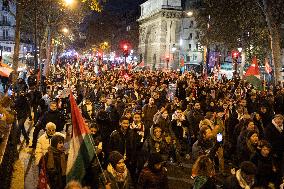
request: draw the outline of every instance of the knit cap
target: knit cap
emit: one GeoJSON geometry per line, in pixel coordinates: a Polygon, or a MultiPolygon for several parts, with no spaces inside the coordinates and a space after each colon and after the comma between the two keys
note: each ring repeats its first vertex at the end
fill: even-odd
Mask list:
{"type": "Polygon", "coordinates": [[[117,151],[112,151],[109,156],[109,163],[115,168],[118,163],[121,159],[124,159],[123,155],[122,155],[117,151]]]}

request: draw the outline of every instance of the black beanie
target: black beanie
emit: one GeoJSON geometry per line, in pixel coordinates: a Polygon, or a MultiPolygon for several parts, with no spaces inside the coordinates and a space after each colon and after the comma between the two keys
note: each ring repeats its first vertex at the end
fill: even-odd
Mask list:
{"type": "Polygon", "coordinates": [[[249,161],[246,161],[242,162],[240,166],[241,172],[245,173],[247,175],[255,175],[257,172],[257,168],[254,163],[253,163],[249,161]]]}
{"type": "Polygon", "coordinates": [[[51,139],[51,146],[56,148],[58,143],[61,141],[64,142],[64,137],[60,135],[54,135],[51,139]]]}
{"type": "Polygon", "coordinates": [[[163,160],[161,154],[157,153],[151,153],[149,157],[148,162],[149,166],[154,166],[155,164],[163,162],[163,160]]]}
{"type": "Polygon", "coordinates": [[[117,151],[112,151],[109,156],[109,162],[113,167],[114,169],[118,163],[121,159],[124,159],[123,155],[122,155],[117,151]]]}

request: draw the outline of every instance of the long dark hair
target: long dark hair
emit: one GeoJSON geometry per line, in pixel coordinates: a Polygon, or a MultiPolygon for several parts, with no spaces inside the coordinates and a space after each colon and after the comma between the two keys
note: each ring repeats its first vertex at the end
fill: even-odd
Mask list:
{"type": "Polygon", "coordinates": [[[203,156],[199,156],[197,160],[195,162],[192,169],[192,174],[195,176],[203,176],[210,177],[214,176],[215,172],[214,165],[213,161],[206,155],[201,155],[203,156]]]}

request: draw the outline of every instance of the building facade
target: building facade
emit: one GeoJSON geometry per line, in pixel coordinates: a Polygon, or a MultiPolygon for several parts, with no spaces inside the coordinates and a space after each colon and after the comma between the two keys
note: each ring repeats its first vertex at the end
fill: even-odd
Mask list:
{"type": "Polygon", "coordinates": [[[188,64],[201,64],[203,61],[203,49],[198,42],[200,35],[193,15],[186,14],[196,8],[192,5],[196,5],[197,1],[192,2],[191,0],[185,2],[185,6],[182,6],[181,0],[149,0],[141,5],[141,15],[139,19],[139,32],[140,36],[139,43],[139,48],[140,56],[144,62],[144,65],[153,68],[164,68],[179,69],[181,61],[183,58],[186,68],[188,64]]]}
{"type": "Polygon", "coordinates": [[[141,5],[141,15],[138,20],[139,24],[139,50],[140,56],[144,62],[144,66],[148,66],[152,69],[169,68],[177,69],[178,65],[178,61],[179,57],[176,46],[178,44],[180,36],[182,11],[181,0],[149,0],[141,5]]]}
{"type": "MultiPolygon", "coordinates": [[[[6,63],[11,63],[12,61],[12,57],[14,52],[14,48],[15,42],[14,44],[15,32],[15,27],[16,23],[15,19],[16,9],[16,4],[12,1],[9,2],[9,7],[3,5],[3,0],[0,0],[0,50],[2,57],[6,63]]],[[[33,49],[31,44],[21,43],[20,48],[20,58],[27,56],[27,54],[32,52],[33,49]]]]}

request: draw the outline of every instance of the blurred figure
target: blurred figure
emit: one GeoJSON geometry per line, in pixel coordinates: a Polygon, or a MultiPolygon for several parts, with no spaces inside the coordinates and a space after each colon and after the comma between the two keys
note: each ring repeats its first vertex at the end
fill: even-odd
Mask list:
{"type": "Polygon", "coordinates": [[[64,189],[64,188],[66,184],[66,173],[67,161],[67,157],[64,151],[64,137],[63,137],[59,135],[56,135],[52,137],[51,141],[51,145],[48,149],[48,151],[45,156],[46,172],[48,179],[48,184],[50,188],[51,189],[64,189]]]}
{"type": "Polygon", "coordinates": [[[241,162],[240,169],[236,171],[236,174],[231,176],[227,178],[224,185],[224,189],[244,189],[254,188],[255,184],[255,176],[257,173],[257,167],[252,162],[248,161],[241,162]]]}
{"type": "Polygon", "coordinates": [[[138,180],[137,189],[167,189],[169,188],[168,184],[168,180],[166,170],[162,165],[163,161],[161,154],[157,153],[152,153],[149,155],[148,164],[146,167],[145,166],[141,172],[138,180]]]}
{"type": "Polygon", "coordinates": [[[214,164],[210,159],[208,156],[204,155],[200,156],[199,156],[197,160],[195,162],[192,169],[192,176],[194,177],[194,181],[193,188],[196,189],[216,189],[216,182],[214,178],[215,174],[214,164]]]}
{"type": "Polygon", "coordinates": [[[110,153],[109,158],[109,163],[106,170],[103,173],[100,178],[100,181],[99,188],[110,189],[132,189],[134,188],[132,184],[131,176],[124,162],[124,157],[119,152],[115,151],[114,151],[110,153]]]}

